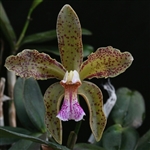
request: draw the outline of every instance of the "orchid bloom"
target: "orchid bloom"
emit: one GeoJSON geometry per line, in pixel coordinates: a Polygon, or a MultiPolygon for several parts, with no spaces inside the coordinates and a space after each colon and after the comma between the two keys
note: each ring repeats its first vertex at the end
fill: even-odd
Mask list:
{"type": "Polygon", "coordinates": [[[83,62],[83,54],[82,37],[82,33],[80,23],[78,17],[74,11],[69,5],[65,5],[61,10],[58,16],[57,23],[57,30],[58,44],[60,52],[60,56],[62,64],[57,61],[53,59],[48,55],[44,53],[39,53],[38,51],[26,49],[19,53],[15,56],[9,56],[6,60],[5,66],[9,70],[14,72],[21,77],[33,77],[38,80],[45,80],[51,78],[56,78],[62,80],[53,84],[47,89],[44,95],[44,101],[46,109],[46,116],[45,120],[47,127],[51,134],[58,143],[62,144],[62,127],[61,120],[64,121],[73,120],[78,121],[82,120],[85,113],[79,104],[77,94],[81,95],[85,100],[88,106],[90,116],[89,120],[91,129],[94,135],[96,140],[99,141],[105,127],[106,122],[106,118],[103,111],[103,106],[102,93],[98,86],[88,81],[82,81],[85,79],[90,79],[95,77],[100,78],[114,77],[125,71],[131,64],[133,60],[133,58],[130,53],[126,52],[122,53],[117,49],[110,46],[106,47],[98,48],[96,52],[89,55],[87,60],[83,62]],[[63,103],[60,110],[61,100],[65,97],[63,103]]]}

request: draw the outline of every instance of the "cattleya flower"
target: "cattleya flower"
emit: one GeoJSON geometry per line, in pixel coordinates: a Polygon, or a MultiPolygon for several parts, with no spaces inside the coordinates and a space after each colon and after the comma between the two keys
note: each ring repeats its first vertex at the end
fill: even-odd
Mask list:
{"type": "Polygon", "coordinates": [[[103,111],[103,106],[102,93],[98,86],[88,81],[84,81],[84,79],[90,79],[95,77],[100,78],[114,77],[125,71],[131,64],[133,60],[133,58],[130,53],[126,52],[122,53],[117,49],[110,46],[106,47],[98,48],[96,52],[89,55],[87,60],[83,62],[83,54],[82,37],[82,33],[80,23],[78,17],[74,11],[69,5],[65,5],[61,10],[58,16],[57,23],[57,30],[58,44],[60,52],[60,56],[62,64],[57,61],[53,59],[48,55],[44,53],[40,53],[36,50],[32,50],[26,49],[19,53],[15,56],[9,56],[6,60],[5,66],[9,70],[14,72],[21,77],[33,77],[38,80],[45,80],[51,78],[56,78],[62,80],[53,84],[47,89],[44,95],[44,101],[46,109],[46,117],[45,121],[48,129],[54,138],[57,142],[62,143],[62,127],[61,120],[64,121],[73,120],[78,121],[82,120],[85,113],[81,107],[78,101],[78,94],[82,96],[85,100],[88,106],[90,116],[89,120],[91,129],[94,135],[96,140],[99,141],[105,127],[106,122],[106,118],[103,111]],[[63,103],[60,110],[61,102],[64,96],[63,103]]]}

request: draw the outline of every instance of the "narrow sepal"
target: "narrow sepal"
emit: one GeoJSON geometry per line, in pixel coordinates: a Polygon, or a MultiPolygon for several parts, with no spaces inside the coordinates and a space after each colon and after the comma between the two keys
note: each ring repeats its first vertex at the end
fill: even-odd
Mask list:
{"type": "Polygon", "coordinates": [[[90,120],[90,126],[93,134],[96,140],[98,141],[100,140],[104,129],[106,124],[106,118],[103,111],[103,97],[100,89],[94,84],[90,82],[84,81],[83,82],[81,86],[80,86],[78,90],[78,94],[80,94],[85,100],[87,104],[89,109],[90,117],[89,122],[90,120]]]}
{"type": "Polygon", "coordinates": [[[66,70],[70,71],[71,70],[75,70],[79,71],[79,68],[82,62],[83,56],[82,56],[83,51],[82,40],[82,33],[80,23],[78,17],[70,5],[65,5],[61,10],[58,16],[57,23],[57,32],[59,51],[60,49],[60,55],[62,63],[66,69],[66,70]]]}
{"type": "Polygon", "coordinates": [[[101,78],[106,77],[104,78],[110,77],[114,77],[124,72],[132,63],[133,59],[132,55],[128,52],[125,52],[121,53],[120,50],[114,48],[110,46],[106,47],[103,47],[98,49],[96,52],[89,55],[87,60],[83,62],[83,63],[80,70],[80,76],[81,80],[86,79],[84,78],[88,78],[90,79],[95,77],[97,78],[101,78]]]}
{"type": "Polygon", "coordinates": [[[42,80],[50,78],[54,78],[63,79],[64,73],[65,75],[65,70],[63,66],[58,62],[54,59],[53,59],[48,55],[44,53],[40,53],[36,50],[32,50],[26,49],[16,55],[17,56],[12,55],[7,58],[5,64],[5,66],[8,70],[16,72],[15,73],[15,74],[21,77],[33,77],[36,79],[40,79],[42,80]]]}
{"type": "Polygon", "coordinates": [[[53,84],[52,84],[46,91],[44,95],[44,101],[46,109],[46,111],[45,122],[48,130],[56,141],[61,144],[62,142],[62,127],[61,120],[56,117],[59,109],[60,103],[62,99],[64,92],[64,88],[60,85],[61,84],[57,82],[53,84]]]}

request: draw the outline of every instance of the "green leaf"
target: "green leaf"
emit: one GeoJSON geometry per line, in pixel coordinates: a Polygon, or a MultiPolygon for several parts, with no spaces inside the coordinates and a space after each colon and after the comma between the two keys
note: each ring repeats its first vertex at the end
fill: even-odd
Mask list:
{"type": "Polygon", "coordinates": [[[11,150],[16,150],[19,149],[17,150],[21,149],[25,150],[29,150],[29,148],[32,144],[34,142],[27,140],[20,140],[18,141],[14,144],[13,144],[11,148],[8,149],[11,150]]]}
{"type": "Polygon", "coordinates": [[[137,147],[137,149],[135,150],[148,150],[150,147],[150,131],[149,129],[146,133],[146,134],[143,135],[138,142],[137,147]]]}
{"type": "MultiPolygon", "coordinates": [[[[35,142],[48,145],[57,150],[69,150],[69,149],[61,145],[47,141],[45,141],[41,139],[34,136],[27,135],[11,131],[8,130],[1,127],[0,128],[0,138],[8,137],[11,138],[16,138],[14,137],[19,138],[32,141],[35,142]]],[[[41,134],[40,132],[39,134],[41,134]]]]}
{"type": "MultiPolygon", "coordinates": [[[[59,50],[57,46],[33,46],[34,47],[40,52],[52,53],[53,54],[60,56],[59,50]]],[[[32,48],[32,46],[30,47],[32,48]]]]}
{"type": "Polygon", "coordinates": [[[40,150],[41,146],[41,144],[33,142],[27,150],[40,150]]]}
{"type": "Polygon", "coordinates": [[[138,140],[138,136],[139,138],[137,131],[133,128],[128,127],[124,128],[120,127],[122,126],[118,124],[116,124],[112,126],[107,129],[104,133],[102,139],[102,146],[107,150],[133,150],[135,147],[138,140]]]}
{"type": "Polygon", "coordinates": [[[83,143],[79,143],[75,145],[73,150],[106,150],[103,148],[95,145],[83,143]]]}
{"type": "Polygon", "coordinates": [[[92,35],[92,32],[84,28],[82,28],[82,35],[92,35]]]}
{"type": "MultiPolygon", "coordinates": [[[[35,48],[40,52],[45,52],[54,54],[59,56],[60,55],[59,50],[57,46],[30,46],[31,49],[32,47],[35,48]]],[[[83,44],[83,50],[84,48],[83,55],[85,57],[86,57],[94,51],[94,47],[90,45],[85,44],[84,46],[83,44]]]]}
{"type": "Polygon", "coordinates": [[[18,117],[21,123],[27,128],[32,130],[33,131],[37,131],[45,132],[46,130],[44,119],[45,117],[45,108],[43,98],[43,96],[38,85],[37,81],[32,78],[25,79],[23,78],[18,78],[14,90],[14,100],[18,117]]]}
{"type": "Polygon", "coordinates": [[[137,91],[131,91],[130,89],[126,88],[121,88],[116,91],[117,96],[117,100],[116,104],[113,109],[111,114],[112,118],[113,119],[115,123],[121,124],[123,126],[131,126],[136,128],[140,126],[141,125],[143,121],[143,117],[145,114],[145,107],[144,100],[141,94],[137,91]]]}
{"type": "Polygon", "coordinates": [[[14,101],[17,115],[22,125],[26,128],[33,131],[37,131],[37,127],[36,129],[35,127],[31,121],[27,113],[26,106],[25,108],[26,103],[25,105],[24,94],[24,89],[25,79],[21,78],[18,78],[15,85],[14,90],[14,101]]]}
{"type": "Polygon", "coordinates": [[[30,8],[29,13],[29,14],[33,13],[31,12],[44,0],[34,0],[30,8]]]}
{"type": "MultiPolygon", "coordinates": [[[[13,138],[7,137],[3,137],[2,133],[1,135],[0,133],[0,145],[8,145],[13,143],[19,140],[20,139],[15,137],[13,138]]],[[[31,133],[27,130],[22,128],[18,128],[17,126],[17,128],[6,126],[0,128],[8,130],[11,131],[13,131],[17,133],[28,134],[29,134],[31,133]]]]}
{"type": "Polygon", "coordinates": [[[21,45],[32,43],[41,43],[46,42],[51,40],[56,39],[56,30],[51,30],[49,31],[48,31],[37,33],[31,35],[25,36],[21,43],[21,45]]]}
{"type": "Polygon", "coordinates": [[[12,27],[5,11],[5,9],[4,9],[2,4],[0,0],[0,27],[6,38],[7,39],[12,50],[14,49],[16,40],[16,36],[14,31],[12,27]]]}
{"type": "MultiPolygon", "coordinates": [[[[22,150],[21,149],[25,150],[29,150],[38,149],[40,148],[40,144],[38,143],[33,142],[28,140],[24,140],[22,139],[13,144],[9,150],[18,150],[16,149],[20,150],[18,149],[22,150]]],[[[32,135],[32,136],[39,137],[42,135],[38,133],[37,134],[35,133],[33,134],[32,135]]]]}
{"type": "MultiPolygon", "coordinates": [[[[45,120],[44,122],[45,114],[45,108],[42,94],[37,82],[37,81],[32,78],[27,78],[29,79],[25,79],[23,89],[23,98],[25,106],[28,116],[33,124],[37,127],[38,130],[39,128],[39,131],[44,132],[46,131],[45,120]]],[[[22,80],[24,80],[23,78],[22,80]]]]}
{"type": "Polygon", "coordinates": [[[90,45],[84,44],[83,47],[83,56],[86,57],[90,55],[94,50],[94,47],[90,45]]]}

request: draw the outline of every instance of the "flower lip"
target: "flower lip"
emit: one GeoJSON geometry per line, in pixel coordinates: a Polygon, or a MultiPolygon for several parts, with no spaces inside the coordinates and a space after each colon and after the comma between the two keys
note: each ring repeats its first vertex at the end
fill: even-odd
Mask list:
{"type": "Polygon", "coordinates": [[[64,87],[65,91],[63,105],[62,103],[61,109],[56,117],[57,117],[61,120],[65,121],[72,120],[78,121],[82,119],[85,114],[85,113],[81,107],[78,101],[77,94],[78,88],[81,84],[80,77],[79,78],[79,74],[76,70],[72,71],[72,69],[69,73],[68,70],[65,74],[64,79],[60,81],[60,84],[64,87]]]}
{"type": "Polygon", "coordinates": [[[81,80],[80,79],[79,74],[76,70],[72,71],[72,70],[69,72],[67,71],[64,76],[63,80],[61,80],[61,83],[64,84],[77,84],[75,83],[81,84],[81,80]]]}

